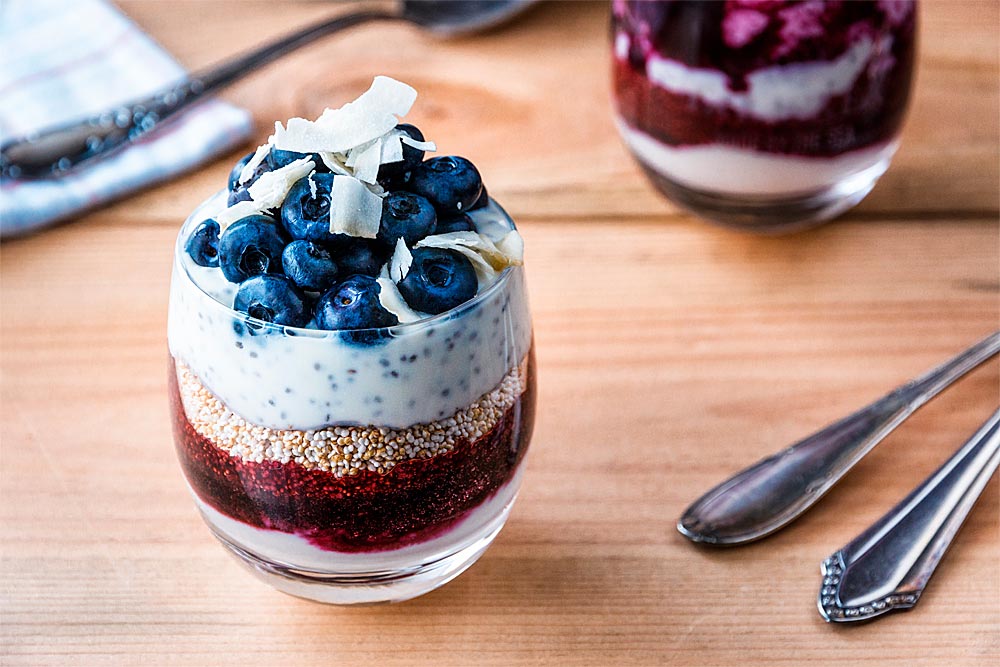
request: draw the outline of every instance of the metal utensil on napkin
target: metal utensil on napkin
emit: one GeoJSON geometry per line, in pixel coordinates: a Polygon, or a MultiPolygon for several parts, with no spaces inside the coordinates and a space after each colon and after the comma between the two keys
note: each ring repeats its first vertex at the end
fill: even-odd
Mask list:
{"type": "Polygon", "coordinates": [[[394,9],[362,10],[325,20],[203,71],[141,100],[134,101],[77,122],[6,141],[0,148],[0,176],[7,178],[43,178],[61,174],[80,164],[107,154],[124,146],[156,127],[164,120],[206,96],[223,88],[282,56],[318,39],[360,24],[376,21],[398,20],[411,23],[440,36],[454,36],[485,30],[508,20],[537,0],[400,0],[394,9]]]}
{"type": "Polygon", "coordinates": [[[969,512],[1000,463],[1000,411],[998,411],[948,461],[892,510],[848,544],[824,561],[821,566],[823,581],[817,602],[821,616],[829,622],[851,622],[871,619],[891,611],[912,608],[918,601],[927,583],[969,512]]]}
{"type": "Polygon", "coordinates": [[[807,510],[878,443],[917,409],[965,374],[1000,352],[1000,330],[926,374],[900,387],[873,403],[776,454],[744,470],[710,490],[685,511],[678,524],[678,530],[692,541],[715,545],[738,545],[762,538],[782,528],[807,510]]]}

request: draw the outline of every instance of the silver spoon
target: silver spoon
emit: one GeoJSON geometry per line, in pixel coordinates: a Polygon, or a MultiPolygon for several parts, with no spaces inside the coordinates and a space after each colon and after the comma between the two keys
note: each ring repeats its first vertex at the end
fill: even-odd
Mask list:
{"type": "Polygon", "coordinates": [[[817,602],[821,616],[829,622],[849,622],[869,620],[891,611],[910,609],[917,603],[930,578],[971,509],[1000,464],[1000,410],[940,468],[893,509],[852,541],[823,562],[821,568],[823,581],[817,602]]]}
{"type": "Polygon", "coordinates": [[[393,10],[363,10],[325,20],[207,69],[143,99],[120,105],[92,117],[4,142],[0,149],[0,176],[7,178],[42,178],[60,175],[80,164],[111,153],[158,126],[163,120],[284,55],[323,37],[360,24],[376,21],[400,20],[411,23],[440,36],[450,37],[481,31],[503,23],[537,0],[399,0],[393,10]]]}
{"type": "Polygon", "coordinates": [[[806,511],[887,435],[922,405],[970,371],[1000,352],[1000,330],[936,368],[847,417],[738,473],[709,491],[686,510],[678,523],[677,529],[692,541],[714,545],[738,545],[762,538],[784,527],[806,511]]]}

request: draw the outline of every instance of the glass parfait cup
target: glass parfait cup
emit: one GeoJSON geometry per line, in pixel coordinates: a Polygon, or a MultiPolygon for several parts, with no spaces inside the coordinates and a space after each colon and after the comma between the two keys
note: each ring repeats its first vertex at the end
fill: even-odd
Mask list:
{"type": "MultiPolygon", "coordinates": [[[[224,191],[203,204],[183,225],[175,248],[168,321],[170,401],[177,455],[198,509],[217,539],[258,577],[281,591],[318,601],[347,604],[406,600],[443,585],[473,564],[502,529],[518,492],[534,419],[535,386],[531,328],[523,266],[510,267],[470,301],[453,310],[420,321],[382,329],[337,332],[273,325],[229,308],[235,286],[211,277],[219,272],[189,262],[183,245],[197,225],[224,204],[224,191]]],[[[515,226],[500,206],[490,203],[497,224],[515,226]]]]}
{"type": "Polygon", "coordinates": [[[614,0],[612,16],[612,64],[615,117],[621,136],[654,185],[672,201],[708,219],[731,226],[767,232],[813,226],[841,214],[864,198],[887,168],[897,148],[911,89],[916,48],[917,4],[908,0],[870,0],[838,1],[734,0],[710,2],[683,0],[614,0]]]}

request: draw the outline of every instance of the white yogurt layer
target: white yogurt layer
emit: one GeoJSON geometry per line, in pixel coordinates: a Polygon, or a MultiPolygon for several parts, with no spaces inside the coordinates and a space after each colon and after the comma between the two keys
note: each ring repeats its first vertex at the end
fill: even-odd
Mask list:
{"type": "MultiPolygon", "coordinates": [[[[219,269],[196,266],[182,247],[194,226],[224,205],[225,191],[202,205],[182,227],[175,250],[167,336],[172,356],[187,365],[216,397],[246,421],[276,429],[306,430],[332,424],[359,424],[400,428],[441,419],[466,406],[494,388],[527,355],[531,342],[531,324],[522,266],[508,268],[492,286],[482,288],[476,298],[452,312],[391,329],[392,335],[368,345],[345,341],[340,333],[299,329],[252,334],[243,323],[245,316],[230,309],[237,286],[226,281],[219,269]]],[[[513,229],[512,222],[499,206],[492,202],[489,207],[470,213],[480,232],[492,238],[513,229]]]]}
{"type": "Polygon", "coordinates": [[[824,190],[862,173],[872,178],[882,175],[898,146],[898,140],[875,145],[831,157],[809,157],[777,154],[719,144],[672,147],[625,123],[621,117],[616,117],[617,125],[629,148],[645,164],[673,181],[694,189],[727,194],[769,196],[791,196],[824,190]]]}
{"type": "Polygon", "coordinates": [[[265,560],[299,569],[346,574],[409,568],[418,563],[430,562],[460,550],[503,524],[513,504],[519,489],[523,472],[523,461],[512,478],[480,505],[474,508],[458,523],[442,534],[421,543],[390,551],[360,552],[354,553],[329,551],[318,548],[305,539],[293,534],[254,527],[228,517],[208,505],[192,492],[197,505],[208,523],[233,542],[265,560]]]}
{"type": "MultiPolygon", "coordinates": [[[[646,67],[647,78],[656,85],[672,93],[694,97],[711,106],[725,108],[768,122],[776,122],[793,119],[809,119],[815,116],[835,97],[847,93],[869,65],[890,56],[893,42],[892,35],[883,35],[875,41],[868,37],[859,38],[838,57],[830,61],[799,62],[760,68],[746,76],[747,90],[732,91],[725,73],[712,69],[692,68],[679,62],[653,54],[649,55],[646,67]]],[[[620,32],[615,39],[615,53],[621,61],[627,57],[629,36],[620,32]]]]}

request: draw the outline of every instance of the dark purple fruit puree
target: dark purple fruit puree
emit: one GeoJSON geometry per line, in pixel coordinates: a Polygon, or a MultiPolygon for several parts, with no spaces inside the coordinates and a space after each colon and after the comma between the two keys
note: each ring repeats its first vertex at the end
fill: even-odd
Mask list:
{"type": "Polygon", "coordinates": [[[232,456],[195,432],[184,413],[173,366],[170,375],[170,389],[176,445],[180,461],[190,485],[201,500],[228,517],[257,528],[275,530],[300,536],[318,548],[339,552],[385,551],[419,543],[447,532],[512,478],[528,447],[534,419],[535,380],[533,355],[529,355],[526,390],[490,432],[473,441],[460,440],[451,451],[426,459],[402,461],[385,474],[364,470],[355,475],[339,477],[330,472],[305,468],[294,462],[250,462],[232,456]]]}
{"type": "Polygon", "coordinates": [[[671,146],[723,144],[774,153],[807,156],[835,156],[856,149],[889,142],[899,133],[910,92],[915,46],[916,7],[906,0],[803,2],[752,0],[719,2],[674,0],[652,2],[615,0],[612,21],[613,39],[628,37],[628,53],[614,58],[613,76],[617,110],[627,124],[671,146]],[[748,76],[763,68],[801,63],[834,61],[862,38],[889,47],[881,50],[877,46],[849,91],[832,97],[813,117],[769,121],[740,112],[724,104],[712,105],[695,96],[669,91],[647,79],[647,63],[655,56],[695,69],[724,73],[729,90],[737,94],[748,90],[748,76]]]}

